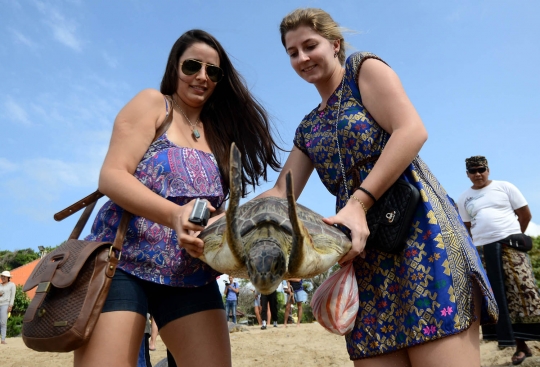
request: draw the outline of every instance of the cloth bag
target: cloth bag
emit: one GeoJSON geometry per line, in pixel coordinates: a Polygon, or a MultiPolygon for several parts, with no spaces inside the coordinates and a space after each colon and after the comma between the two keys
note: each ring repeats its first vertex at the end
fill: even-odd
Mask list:
{"type": "Polygon", "coordinates": [[[344,335],[351,331],[354,326],[359,307],[358,286],[352,261],[347,264],[333,274],[321,284],[314,294],[311,301],[311,306],[314,317],[325,329],[335,334],[344,335]]]}
{"type": "Polygon", "coordinates": [[[41,259],[22,289],[27,292],[37,286],[36,293],[23,318],[22,337],[26,346],[36,351],[51,352],[69,352],[81,347],[90,337],[106,299],[115,270],[121,255],[122,245],[131,215],[127,212],[123,213],[114,243],[77,240],[98,200],[104,195],[97,191],[55,215],[55,220],[61,220],[84,207],[86,207],[68,240],[41,259]]]}

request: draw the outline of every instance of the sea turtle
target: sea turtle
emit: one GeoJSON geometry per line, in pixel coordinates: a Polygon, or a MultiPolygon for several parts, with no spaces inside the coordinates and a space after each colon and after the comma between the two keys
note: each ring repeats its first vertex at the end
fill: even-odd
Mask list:
{"type": "Polygon", "coordinates": [[[293,193],[293,179],[290,171],[286,176],[287,199],[268,197],[251,200],[239,206],[241,191],[241,153],[233,143],[231,148],[230,181],[230,200],[226,215],[207,227],[199,236],[204,242],[204,254],[199,258],[216,270],[240,278],[247,278],[263,294],[270,294],[277,288],[283,279],[296,278],[309,278],[324,272],[336,263],[352,247],[348,237],[336,227],[327,224],[322,221],[322,216],[296,202],[293,193]]]}

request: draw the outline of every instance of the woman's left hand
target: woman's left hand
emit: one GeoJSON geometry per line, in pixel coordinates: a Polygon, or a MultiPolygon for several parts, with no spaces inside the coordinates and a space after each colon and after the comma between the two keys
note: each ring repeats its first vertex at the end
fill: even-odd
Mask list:
{"type": "Polygon", "coordinates": [[[358,202],[351,200],[334,216],[322,219],[324,222],[330,225],[338,224],[343,225],[350,229],[351,235],[352,246],[349,252],[342,257],[339,261],[339,265],[343,265],[352,260],[359,255],[364,258],[365,254],[364,250],[369,233],[365,212],[358,202]]]}

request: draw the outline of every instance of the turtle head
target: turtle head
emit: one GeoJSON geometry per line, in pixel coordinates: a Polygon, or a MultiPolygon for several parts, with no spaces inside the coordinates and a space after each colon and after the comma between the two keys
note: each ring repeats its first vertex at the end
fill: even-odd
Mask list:
{"type": "Polygon", "coordinates": [[[278,287],[281,282],[286,271],[286,261],[284,252],[275,239],[271,238],[263,238],[255,242],[249,251],[246,261],[247,270],[252,284],[263,294],[270,294],[278,287]]]}

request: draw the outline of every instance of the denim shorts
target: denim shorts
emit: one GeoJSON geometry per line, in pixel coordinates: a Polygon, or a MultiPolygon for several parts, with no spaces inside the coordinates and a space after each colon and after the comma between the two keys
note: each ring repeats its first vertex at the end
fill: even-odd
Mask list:
{"type": "Polygon", "coordinates": [[[121,270],[117,269],[113,278],[109,292],[103,308],[101,312],[127,311],[139,313],[146,318],[146,314],[150,313],[154,318],[159,329],[172,321],[188,315],[203,311],[215,309],[224,309],[222,298],[216,280],[204,286],[190,288],[170,286],[151,282],[140,279],[121,270]]]}
{"type": "Polygon", "coordinates": [[[295,302],[298,303],[303,302],[301,303],[306,303],[307,301],[307,293],[303,290],[298,290],[300,291],[295,291],[295,302]]]}

